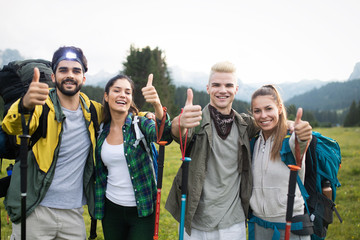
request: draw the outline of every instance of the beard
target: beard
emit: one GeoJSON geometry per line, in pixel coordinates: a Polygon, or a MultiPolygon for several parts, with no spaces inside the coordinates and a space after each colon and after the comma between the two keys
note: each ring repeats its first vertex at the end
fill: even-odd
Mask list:
{"type": "Polygon", "coordinates": [[[57,89],[62,93],[67,96],[73,96],[81,90],[82,84],[78,84],[77,82],[72,79],[66,79],[61,82],[60,82],[56,80],[55,83],[57,89]],[[67,83],[70,82],[75,85],[75,89],[73,90],[68,90],[65,88],[65,84],[67,83]]]}

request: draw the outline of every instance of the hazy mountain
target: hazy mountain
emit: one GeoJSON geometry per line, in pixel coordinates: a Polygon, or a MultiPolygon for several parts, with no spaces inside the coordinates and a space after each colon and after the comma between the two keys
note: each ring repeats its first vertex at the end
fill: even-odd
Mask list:
{"type": "Polygon", "coordinates": [[[309,110],[342,110],[346,109],[351,105],[352,101],[360,101],[360,62],[355,64],[354,69],[350,76],[348,80],[344,82],[332,82],[328,83],[321,88],[317,88],[303,94],[291,98],[286,101],[286,105],[293,104],[299,107],[309,110]]]}
{"type": "Polygon", "coordinates": [[[354,67],[354,69],[352,73],[349,78],[349,80],[360,79],[360,62],[358,62],[354,67]]]}
{"type": "MultiPolygon", "coordinates": [[[[209,75],[204,73],[196,72],[187,72],[176,66],[174,67],[170,67],[171,75],[173,80],[173,84],[177,87],[183,86],[192,88],[199,91],[206,91],[206,87],[208,80],[209,75]]],[[[303,80],[303,81],[291,83],[283,83],[276,85],[278,86],[284,101],[296,95],[302,94],[315,88],[318,88],[328,83],[323,81],[317,80],[303,80]]],[[[247,84],[238,79],[239,90],[235,98],[243,101],[250,102],[251,96],[254,91],[263,85],[268,83],[262,82],[247,84]]]]}
{"type": "Polygon", "coordinates": [[[294,97],[286,101],[285,103],[288,107],[288,105],[293,104],[298,107],[302,107],[307,110],[343,110],[348,108],[355,99],[356,102],[360,101],[360,79],[356,79],[343,82],[331,82],[320,88],[312,90],[303,94],[294,97]]]}
{"type": "Polygon", "coordinates": [[[17,60],[23,60],[24,58],[19,52],[18,50],[10,49],[5,49],[4,51],[0,50],[0,68],[4,67],[3,66],[3,65],[7,65],[9,62],[17,60]]]}
{"type": "Polygon", "coordinates": [[[101,87],[105,87],[105,86],[109,79],[110,79],[116,75],[118,73],[109,73],[102,70],[96,74],[92,75],[88,74],[84,75],[86,76],[86,85],[96,86],[101,87]]]}
{"type": "Polygon", "coordinates": [[[206,91],[206,87],[208,80],[208,74],[207,74],[200,72],[191,72],[185,71],[179,67],[177,66],[171,66],[173,67],[169,67],[169,69],[173,83],[176,87],[184,86],[185,87],[190,87],[196,90],[201,91],[206,91]]]}

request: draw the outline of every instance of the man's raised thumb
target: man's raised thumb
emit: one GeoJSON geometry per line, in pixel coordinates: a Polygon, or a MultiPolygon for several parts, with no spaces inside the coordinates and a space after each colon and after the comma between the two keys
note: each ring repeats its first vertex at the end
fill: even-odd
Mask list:
{"type": "Polygon", "coordinates": [[[193,93],[192,89],[188,88],[190,89],[187,89],[187,97],[186,101],[185,106],[189,106],[193,105],[193,93]]]}
{"type": "Polygon", "coordinates": [[[152,86],[153,80],[153,74],[151,74],[153,73],[149,74],[148,79],[147,86],[146,84],[147,87],[152,86]]]}
{"type": "Polygon", "coordinates": [[[33,77],[32,82],[39,82],[40,74],[39,70],[36,66],[34,69],[34,73],[33,77]]]}

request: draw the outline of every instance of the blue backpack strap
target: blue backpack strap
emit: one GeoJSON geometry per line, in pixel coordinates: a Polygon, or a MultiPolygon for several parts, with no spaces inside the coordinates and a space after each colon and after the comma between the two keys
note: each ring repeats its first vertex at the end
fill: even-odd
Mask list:
{"type": "Polygon", "coordinates": [[[250,146],[251,154],[253,154],[255,143],[259,136],[259,134],[257,134],[252,138],[250,140],[250,146]]]}
{"type": "Polygon", "coordinates": [[[304,202],[307,212],[309,215],[310,217],[310,213],[307,202],[307,199],[309,199],[309,195],[306,190],[306,189],[301,180],[298,174],[297,176],[297,182],[303,198],[304,200],[304,202]]]}
{"type": "Polygon", "coordinates": [[[291,150],[289,142],[291,136],[292,135],[288,132],[283,141],[282,145],[282,149],[280,150],[281,160],[287,165],[296,165],[296,161],[291,150]]]}
{"type": "MultiPolygon", "coordinates": [[[[280,234],[279,229],[281,230],[285,230],[286,224],[287,223],[275,222],[270,222],[262,219],[253,215],[249,219],[248,223],[249,229],[249,240],[254,240],[255,238],[255,223],[262,227],[267,229],[270,228],[274,230],[273,237],[272,235],[272,240],[279,240],[280,238],[280,234]]],[[[302,230],[303,228],[303,223],[301,222],[291,223],[291,230],[302,230]]]]}

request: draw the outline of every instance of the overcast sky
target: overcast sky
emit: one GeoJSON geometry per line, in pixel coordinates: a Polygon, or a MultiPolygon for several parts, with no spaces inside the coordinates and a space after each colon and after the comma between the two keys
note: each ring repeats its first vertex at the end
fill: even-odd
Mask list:
{"type": "Polygon", "coordinates": [[[180,1],[164,0],[97,0],[0,0],[0,50],[16,49],[27,58],[40,58],[51,59],[53,53],[59,46],[74,45],[82,48],[89,61],[89,73],[94,74],[102,70],[113,73],[121,69],[131,44],[138,48],[149,46],[153,48],[158,47],[164,51],[168,67],[177,66],[187,71],[208,73],[211,66],[218,61],[228,60],[236,64],[238,77],[245,83],[265,81],[269,83],[277,83],[316,79],[326,81],[347,80],[351,73],[355,64],[360,61],[360,0],[354,0],[240,0],[184,0],[180,1]]]}

